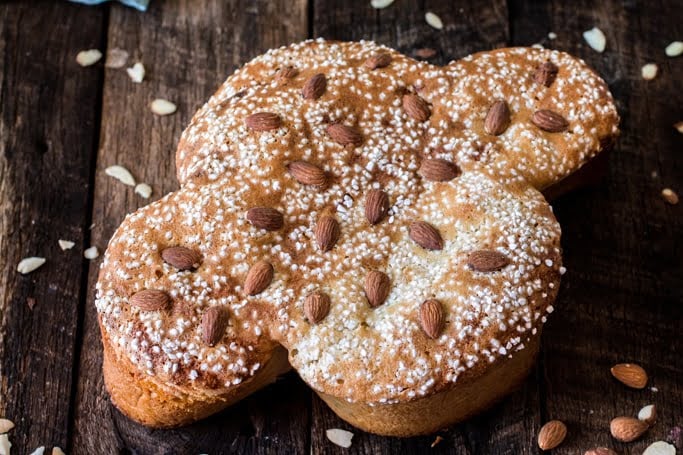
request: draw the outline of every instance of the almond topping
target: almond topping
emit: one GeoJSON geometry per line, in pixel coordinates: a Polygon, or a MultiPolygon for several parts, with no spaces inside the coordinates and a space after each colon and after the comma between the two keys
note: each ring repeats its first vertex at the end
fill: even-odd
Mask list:
{"type": "Polygon", "coordinates": [[[409,94],[403,95],[402,104],[404,109],[408,115],[419,122],[423,122],[429,119],[431,112],[429,105],[424,99],[414,94],[409,94]]]}
{"type": "Polygon", "coordinates": [[[532,123],[544,131],[556,133],[565,131],[569,125],[568,121],[561,115],[551,110],[544,109],[535,111],[531,119],[532,123]]]}
{"type": "Polygon", "coordinates": [[[642,436],[650,426],[645,422],[631,417],[617,417],[610,422],[610,432],[614,438],[622,442],[630,442],[635,440],[642,436]]]}
{"type": "Polygon", "coordinates": [[[382,52],[368,58],[364,63],[366,67],[372,70],[379,68],[383,68],[388,66],[391,62],[392,59],[390,54],[382,52]]]}
{"type": "Polygon", "coordinates": [[[533,76],[535,82],[546,87],[550,87],[556,78],[558,73],[559,69],[556,65],[549,61],[537,66],[533,76]]]}
{"type": "Polygon", "coordinates": [[[435,181],[448,181],[453,179],[459,175],[460,171],[457,165],[450,161],[443,159],[424,159],[422,162],[418,172],[421,176],[428,180],[435,181]]]}
{"type": "Polygon", "coordinates": [[[326,174],[321,168],[305,161],[295,161],[286,166],[289,172],[300,184],[321,186],[326,183],[326,174]]]}
{"type": "Polygon", "coordinates": [[[192,249],[180,246],[174,246],[163,249],[161,253],[162,259],[169,264],[180,270],[188,270],[195,269],[200,265],[201,257],[199,253],[192,249]]]}
{"type": "Polygon", "coordinates": [[[273,130],[278,128],[282,125],[281,118],[277,114],[270,112],[257,112],[246,117],[245,122],[246,125],[249,129],[260,132],[273,130]]]}
{"type": "Polygon", "coordinates": [[[445,317],[443,308],[440,302],[434,299],[430,299],[425,301],[421,304],[419,313],[420,323],[423,330],[428,337],[434,339],[438,338],[442,332],[445,321],[445,317]]]}
{"type": "Polygon", "coordinates": [[[648,379],[647,374],[643,368],[636,364],[626,363],[621,363],[613,366],[610,371],[614,378],[615,378],[627,386],[636,389],[642,389],[647,385],[648,379]]]}
{"type": "Polygon", "coordinates": [[[411,239],[423,248],[430,250],[439,250],[443,249],[443,240],[438,230],[430,224],[423,221],[416,221],[411,224],[409,228],[409,235],[411,239]]]}
{"type": "Polygon", "coordinates": [[[317,244],[320,250],[324,252],[329,251],[336,243],[340,235],[340,231],[339,224],[336,219],[330,216],[324,216],[319,219],[314,232],[317,244]]]}
{"type": "Polygon", "coordinates": [[[130,304],[138,307],[142,310],[149,311],[154,311],[166,309],[169,305],[171,301],[170,296],[165,292],[160,290],[147,289],[138,292],[132,295],[129,300],[130,304]]]}
{"type": "Polygon", "coordinates": [[[275,78],[279,81],[283,81],[294,78],[298,73],[298,71],[295,67],[291,66],[287,66],[280,68],[277,72],[275,78]]]}
{"type": "Polygon", "coordinates": [[[256,295],[264,291],[269,286],[272,281],[274,273],[274,269],[272,265],[265,261],[259,261],[252,266],[246,276],[244,287],[244,293],[250,296],[256,295]]]}
{"type": "Polygon", "coordinates": [[[329,312],[330,308],[330,299],[327,294],[320,292],[314,292],[306,297],[304,304],[304,313],[306,317],[311,324],[317,324],[325,318],[329,312]]]}
{"type": "Polygon", "coordinates": [[[246,215],[247,220],[255,227],[264,229],[270,231],[280,230],[283,227],[284,221],[283,215],[277,210],[269,207],[256,207],[249,209],[246,215]]]}
{"type": "Polygon", "coordinates": [[[494,103],[489,110],[485,120],[484,126],[486,133],[497,136],[505,132],[510,125],[511,117],[509,108],[506,102],[501,100],[494,103]]]}
{"type": "Polygon", "coordinates": [[[377,189],[373,189],[368,192],[366,196],[365,207],[365,214],[369,223],[373,225],[377,224],[384,219],[388,212],[390,205],[388,195],[384,191],[377,189]]]}
{"type": "Polygon", "coordinates": [[[479,250],[471,253],[468,258],[467,265],[473,270],[480,272],[493,272],[502,269],[510,263],[508,257],[503,254],[493,250],[479,250]]]}
{"type": "Polygon", "coordinates": [[[327,126],[326,131],[331,136],[334,141],[343,146],[350,145],[359,146],[362,142],[362,137],[356,128],[347,126],[340,123],[334,123],[327,126]]]}
{"type": "Polygon", "coordinates": [[[321,73],[318,73],[308,79],[305,83],[302,90],[302,95],[305,99],[314,100],[318,99],[323,95],[326,90],[327,83],[325,75],[321,73]]]}
{"type": "Polygon", "coordinates": [[[567,428],[565,424],[558,420],[552,420],[543,425],[539,432],[537,440],[540,449],[545,450],[550,450],[559,446],[565,439],[567,432],[567,428]]]}
{"type": "Polygon", "coordinates": [[[375,308],[383,304],[389,295],[390,289],[390,279],[388,275],[380,271],[371,271],[366,275],[364,288],[366,296],[371,307],[375,308]]]}
{"type": "Polygon", "coordinates": [[[202,316],[202,337],[204,342],[209,346],[213,346],[219,342],[223,337],[228,324],[228,318],[227,311],[221,307],[214,306],[207,309],[202,316]]]}

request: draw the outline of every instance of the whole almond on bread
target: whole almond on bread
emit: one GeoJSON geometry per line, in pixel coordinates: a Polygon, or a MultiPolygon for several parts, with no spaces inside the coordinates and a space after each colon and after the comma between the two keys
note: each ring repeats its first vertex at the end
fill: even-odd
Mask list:
{"type": "Polygon", "coordinates": [[[388,275],[380,271],[371,271],[366,275],[364,287],[366,296],[371,307],[375,308],[383,304],[390,292],[390,279],[388,275]]]}
{"type": "Polygon", "coordinates": [[[556,133],[566,131],[569,125],[568,121],[561,115],[551,110],[544,109],[534,112],[531,119],[532,123],[544,131],[556,133]]]}
{"type": "Polygon", "coordinates": [[[204,342],[209,346],[213,346],[221,340],[224,334],[228,324],[228,320],[227,311],[223,308],[216,306],[207,309],[202,316],[202,337],[204,342]]]}
{"type": "Polygon", "coordinates": [[[460,171],[457,165],[450,161],[443,159],[424,159],[422,162],[418,172],[421,176],[428,180],[435,181],[440,181],[440,182],[452,180],[459,175],[460,171]]]}
{"type": "Polygon", "coordinates": [[[298,182],[307,185],[323,186],[326,182],[326,174],[322,169],[315,165],[305,161],[299,160],[291,163],[287,166],[288,171],[298,182]]]}
{"type": "Polygon", "coordinates": [[[249,129],[260,132],[273,130],[279,128],[282,124],[281,119],[277,114],[270,112],[258,112],[248,116],[245,120],[246,125],[249,129]]]}
{"type": "Polygon", "coordinates": [[[370,224],[374,225],[382,221],[387,214],[390,206],[388,195],[384,191],[377,189],[372,189],[366,194],[365,209],[365,214],[367,219],[370,224]]]}
{"type": "Polygon", "coordinates": [[[314,292],[306,297],[304,304],[304,313],[306,317],[311,324],[317,324],[325,318],[329,312],[330,308],[330,299],[327,294],[320,292],[314,292]]]}
{"type": "Polygon", "coordinates": [[[302,95],[305,99],[314,100],[318,99],[323,95],[326,90],[327,85],[327,81],[325,75],[321,73],[318,73],[311,77],[306,81],[302,90],[302,95]]]}
{"type": "Polygon", "coordinates": [[[429,119],[431,112],[429,105],[426,101],[417,95],[413,94],[407,94],[403,96],[402,103],[404,109],[408,115],[419,122],[423,122],[429,119]]]}
{"type": "Polygon", "coordinates": [[[251,296],[256,295],[264,291],[269,286],[272,281],[274,273],[274,269],[272,265],[266,261],[259,261],[252,266],[248,272],[245,280],[244,289],[245,294],[251,296]]]}
{"type": "Polygon", "coordinates": [[[445,321],[445,316],[442,304],[438,300],[430,299],[425,301],[421,304],[419,314],[420,324],[423,330],[428,337],[434,339],[438,338],[443,330],[443,328],[445,321]]]}
{"type": "Polygon", "coordinates": [[[164,291],[160,290],[147,289],[138,292],[132,295],[129,300],[130,304],[146,311],[154,311],[166,309],[169,305],[171,300],[169,295],[164,291]]]}
{"type": "Polygon", "coordinates": [[[362,136],[356,128],[339,123],[333,123],[328,125],[326,131],[334,141],[343,146],[350,145],[359,146],[362,142],[362,136]]]}
{"type": "Polygon", "coordinates": [[[278,210],[267,207],[255,207],[250,209],[249,209],[246,215],[247,220],[255,227],[264,229],[270,231],[278,230],[283,227],[284,221],[284,217],[278,210]]]}
{"type": "Polygon", "coordinates": [[[430,250],[439,250],[443,249],[443,240],[438,230],[430,224],[423,221],[416,221],[411,224],[409,228],[409,235],[411,239],[423,248],[430,250]]]}
{"type": "Polygon", "coordinates": [[[163,260],[169,264],[180,270],[189,270],[197,268],[201,260],[201,257],[199,253],[189,248],[180,246],[174,246],[163,249],[161,255],[163,260]]]}
{"type": "Polygon", "coordinates": [[[470,253],[466,264],[473,270],[480,272],[492,272],[497,271],[508,265],[510,262],[506,255],[494,250],[480,250],[470,253]]]}
{"type": "Polygon", "coordinates": [[[485,130],[488,134],[497,136],[506,131],[510,124],[511,118],[509,107],[505,101],[500,100],[494,103],[489,110],[484,123],[485,130]]]}
{"type": "Polygon", "coordinates": [[[336,219],[330,216],[322,216],[317,224],[314,232],[317,244],[320,250],[324,252],[330,250],[336,243],[340,235],[340,231],[339,224],[336,219]]]}

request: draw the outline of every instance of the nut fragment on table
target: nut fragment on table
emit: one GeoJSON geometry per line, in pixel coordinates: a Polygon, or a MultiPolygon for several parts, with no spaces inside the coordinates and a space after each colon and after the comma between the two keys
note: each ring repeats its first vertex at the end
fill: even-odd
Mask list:
{"type": "Polygon", "coordinates": [[[84,67],[92,65],[99,61],[102,57],[102,52],[94,48],[89,50],[84,50],[79,52],[76,57],[76,60],[78,64],[84,67]]]}
{"type": "Polygon", "coordinates": [[[156,99],[151,102],[150,107],[151,110],[154,114],[162,116],[169,115],[175,112],[177,108],[175,104],[167,100],[163,99],[156,99]]]}
{"type": "Polygon", "coordinates": [[[326,433],[327,438],[333,443],[341,447],[348,448],[351,446],[354,434],[348,431],[340,429],[328,429],[326,433]]]}
{"type": "Polygon", "coordinates": [[[17,271],[22,274],[27,274],[37,269],[43,265],[46,261],[46,259],[41,257],[29,257],[22,259],[19,263],[17,267],[17,271]]]}
{"type": "Polygon", "coordinates": [[[113,165],[105,168],[105,174],[115,178],[126,185],[131,186],[135,186],[136,184],[135,180],[132,175],[125,167],[118,165],[113,165]]]}
{"type": "Polygon", "coordinates": [[[107,51],[107,56],[105,62],[105,67],[115,69],[122,68],[126,63],[129,55],[127,51],[119,48],[113,48],[107,51]]]}
{"type": "Polygon", "coordinates": [[[143,81],[145,74],[145,70],[144,66],[141,62],[137,62],[131,67],[126,69],[127,73],[133,83],[140,83],[143,81]]]}
{"type": "Polygon", "coordinates": [[[679,41],[673,41],[665,48],[665,52],[667,56],[671,57],[675,57],[680,56],[683,52],[683,42],[679,41]]]}
{"type": "Polygon", "coordinates": [[[641,74],[643,79],[646,80],[650,80],[654,79],[657,75],[658,71],[658,68],[656,64],[652,63],[649,63],[644,65],[641,69],[641,74]]]}
{"type": "Polygon", "coordinates": [[[592,29],[588,30],[583,33],[583,37],[590,47],[596,51],[601,53],[605,50],[606,44],[606,39],[604,34],[598,27],[593,27],[592,29]]]}
{"type": "Polygon", "coordinates": [[[436,29],[439,30],[443,29],[443,23],[440,17],[434,13],[432,12],[427,12],[425,15],[425,19],[427,23],[427,24],[436,29]]]}
{"type": "Polygon", "coordinates": [[[674,205],[678,204],[679,200],[679,198],[676,192],[669,188],[664,188],[661,192],[662,198],[668,203],[672,205],[674,205]]]}

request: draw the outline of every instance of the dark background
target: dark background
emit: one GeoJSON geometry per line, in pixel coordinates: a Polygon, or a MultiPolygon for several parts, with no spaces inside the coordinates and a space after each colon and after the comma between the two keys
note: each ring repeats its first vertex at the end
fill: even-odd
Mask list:
{"type": "Polygon", "coordinates": [[[675,425],[683,426],[683,274],[682,269],[683,205],[666,205],[659,193],[666,186],[683,193],[683,136],[671,126],[683,118],[683,57],[667,58],[663,49],[673,40],[683,40],[683,6],[679,0],[625,1],[418,1],[399,0],[383,11],[371,9],[368,1],[280,0],[205,1],[153,0],[147,14],[115,4],[93,7],[48,0],[0,3],[0,291],[0,414],[18,424],[9,437],[18,453],[27,453],[41,445],[59,445],[69,453],[411,453],[506,454],[539,453],[535,440],[541,424],[552,417],[566,422],[570,432],[564,445],[552,453],[576,454],[598,444],[614,447],[622,453],[640,454],[651,441],[665,438],[675,425]],[[153,185],[153,199],[177,188],[173,157],[178,138],[194,112],[235,68],[269,48],[317,36],[336,39],[374,39],[413,56],[417,48],[429,47],[438,50],[431,63],[443,64],[472,52],[504,46],[540,44],[582,56],[609,84],[622,117],[622,135],[610,160],[608,174],[599,186],[566,195],[552,204],[561,223],[567,269],[555,311],[545,329],[539,363],[522,388],[487,413],[438,434],[445,439],[432,450],[433,436],[408,439],[385,438],[361,433],[337,418],[293,373],[219,415],[178,431],[154,431],[134,424],[110,406],[101,377],[101,348],[92,291],[100,260],[85,261],[81,251],[93,244],[103,251],[113,231],[125,215],[148,202],[103,172],[108,165],[122,164],[140,181],[153,185]],[[129,65],[142,60],[148,72],[143,84],[133,84],[123,69],[104,69],[103,61],[83,69],[74,60],[81,49],[118,47],[130,51],[129,65]],[[609,420],[619,415],[635,415],[641,406],[656,403],[659,421],[639,443],[619,444],[608,435],[609,420]],[[610,377],[609,366],[622,361],[639,362],[650,374],[650,384],[642,392],[628,389],[610,377]],[[356,432],[352,448],[345,451],[327,441],[324,430],[341,427],[356,432]],[[602,55],[587,47],[581,33],[595,25],[605,32],[608,46],[602,55]],[[157,96],[177,103],[179,112],[165,118],[152,115],[147,104],[157,96]],[[16,265],[24,256],[45,256],[49,262],[26,277],[16,273],[16,265]],[[641,80],[640,67],[655,61],[661,70],[654,81],[641,80]],[[424,12],[433,11],[444,20],[444,30],[434,30],[424,22],[424,12]],[[74,240],[77,247],[63,253],[56,244],[59,238],[74,240]]]}

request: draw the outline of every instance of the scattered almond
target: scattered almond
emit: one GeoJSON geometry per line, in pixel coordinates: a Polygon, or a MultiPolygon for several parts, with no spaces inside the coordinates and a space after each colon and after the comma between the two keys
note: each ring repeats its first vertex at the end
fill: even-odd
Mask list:
{"type": "Polygon", "coordinates": [[[442,304],[438,300],[430,299],[423,302],[420,307],[419,315],[421,327],[427,336],[433,339],[438,338],[442,332],[445,321],[445,316],[442,304]]]}
{"type": "Polygon", "coordinates": [[[409,237],[420,246],[428,250],[439,250],[443,249],[443,240],[438,230],[430,224],[423,221],[415,221],[409,227],[409,237]]]}
{"type": "Polygon", "coordinates": [[[509,264],[510,264],[510,260],[506,255],[494,250],[478,250],[469,254],[467,264],[470,269],[480,272],[492,272],[500,270],[509,264]]]}
{"type": "Polygon", "coordinates": [[[650,404],[652,405],[647,405],[640,409],[638,413],[638,419],[645,422],[651,426],[655,423],[656,419],[656,408],[654,404],[650,404]]]}
{"type": "Polygon", "coordinates": [[[642,436],[646,432],[649,427],[647,423],[631,417],[617,417],[610,422],[610,432],[614,438],[622,442],[630,442],[635,440],[642,436]]]}
{"type": "Polygon", "coordinates": [[[649,63],[644,65],[641,69],[641,75],[644,80],[653,80],[656,76],[658,72],[658,66],[654,63],[649,63]]]}
{"type": "Polygon", "coordinates": [[[665,54],[669,57],[675,57],[680,56],[683,52],[683,42],[679,41],[672,41],[665,49],[665,54]]]}
{"type": "Polygon", "coordinates": [[[139,183],[134,187],[134,192],[144,198],[147,199],[151,196],[152,192],[152,189],[150,185],[146,183],[139,183]]]}
{"type": "Polygon", "coordinates": [[[308,79],[305,83],[302,90],[302,96],[306,99],[315,100],[321,97],[326,91],[327,83],[325,75],[321,73],[318,73],[308,79]]]}
{"type": "Polygon", "coordinates": [[[321,168],[305,161],[295,161],[286,166],[289,172],[300,184],[320,186],[326,184],[326,174],[321,168]]]}
{"type": "Polygon", "coordinates": [[[676,455],[676,448],[675,446],[664,441],[656,441],[650,445],[646,448],[642,455],[676,455]]]}
{"type": "Polygon", "coordinates": [[[559,69],[556,65],[549,61],[547,61],[537,67],[534,73],[533,77],[535,82],[546,87],[550,87],[556,78],[558,73],[559,69]]]}
{"type": "Polygon", "coordinates": [[[320,292],[314,292],[306,297],[304,304],[304,313],[306,317],[311,324],[316,324],[322,321],[327,315],[330,309],[330,299],[327,294],[320,292]]]}
{"type": "Polygon", "coordinates": [[[223,337],[228,324],[228,317],[227,312],[223,307],[214,306],[207,309],[202,316],[202,338],[205,343],[210,346],[213,346],[219,342],[223,337]]]}
{"type": "Polygon", "coordinates": [[[76,61],[80,66],[84,67],[92,65],[99,61],[102,57],[102,52],[94,48],[89,50],[84,50],[79,52],[76,57],[76,61]]]}
{"type": "Polygon", "coordinates": [[[271,112],[258,112],[245,117],[245,125],[251,130],[260,132],[278,129],[282,123],[279,115],[271,112]]]}
{"type": "Polygon", "coordinates": [[[673,125],[674,127],[678,132],[683,134],[683,121],[679,121],[673,125]]]}
{"type": "Polygon", "coordinates": [[[111,68],[115,69],[122,68],[126,63],[129,55],[127,51],[119,48],[114,48],[107,51],[107,55],[105,63],[105,68],[111,68]]]}
{"type": "Polygon", "coordinates": [[[375,308],[383,304],[387,298],[390,292],[390,277],[385,273],[380,271],[372,270],[366,275],[364,289],[366,296],[371,307],[375,308]]]}
{"type": "Polygon", "coordinates": [[[68,250],[74,247],[75,245],[75,243],[71,241],[60,239],[58,241],[59,246],[63,251],[68,250]]]}
{"type": "Polygon", "coordinates": [[[432,448],[433,448],[437,445],[442,442],[444,438],[439,435],[437,435],[435,439],[430,446],[432,448]]]}
{"type": "Polygon", "coordinates": [[[46,259],[41,257],[28,257],[23,259],[18,263],[17,267],[17,271],[22,274],[27,274],[34,271],[43,265],[46,261],[46,259]]]}
{"type": "Polygon", "coordinates": [[[324,252],[329,251],[336,243],[340,235],[340,230],[338,221],[334,218],[330,216],[322,216],[317,224],[314,232],[317,244],[320,250],[324,252]]]}
{"type": "Polygon", "coordinates": [[[145,70],[144,66],[141,62],[137,62],[131,67],[126,69],[127,74],[133,83],[141,83],[144,79],[145,74],[145,70]]]}
{"type": "Polygon", "coordinates": [[[195,269],[200,266],[201,258],[200,253],[192,249],[181,246],[172,246],[162,250],[161,256],[164,261],[170,265],[182,271],[195,269]]]}
{"type": "Polygon", "coordinates": [[[606,45],[606,39],[604,34],[598,27],[594,27],[587,31],[583,32],[583,36],[585,40],[591,48],[598,52],[602,53],[605,49],[606,45]]]}
{"type": "Polygon", "coordinates": [[[561,115],[551,110],[544,109],[535,111],[531,119],[532,123],[544,131],[556,133],[565,131],[569,125],[568,121],[561,115]]]}
{"type": "Polygon", "coordinates": [[[505,132],[510,125],[511,115],[508,105],[505,101],[499,100],[494,103],[489,110],[485,120],[484,126],[486,133],[497,136],[505,132]]]}
{"type": "Polygon", "coordinates": [[[368,68],[372,70],[386,67],[390,64],[392,59],[390,54],[385,52],[381,52],[370,57],[365,61],[364,65],[368,68]]]}
{"type": "Polygon", "coordinates": [[[416,57],[423,59],[429,59],[437,55],[437,51],[435,49],[431,48],[422,48],[415,50],[415,52],[414,53],[416,57]]]}
{"type": "Polygon", "coordinates": [[[403,96],[402,101],[403,108],[409,116],[419,122],[423,122],[429,119],[431,111],[428,103],[420,97],[410,93],[403,96]]]}
{"type": "Polygon", "coordinates": [[[352,444],[352,439],[354,434],[348,431],[343,430],[339,429],[327,429],[326,434],[327,438],[333,443],[341,447],[345,448],[349,448],[352,444]]]}
{"type": "Polygon", "coordinates": [[[460,170],[456,164],[450,161],[443,159],[424,159],[421,164],[418,173],[427,180],[444,182],[452,180],[460,174],[460,170]]]}
{"type": "Polygon", "coordinates": [[[543,450],[550,450],[559,446],[565,439],[567,432],[567,428],[565,424],[558,420],[552,420],[543,425],[539,432],[537,440],[539,448],[543,450]]]}
{"type": "Polygon", "coordinates": [[[439,30],[443,29],[443,23],[440,17],[434,13],[432,12],[427,12],[425,15],[425,20],[427,24],[436,29],[439,30]]]}
{"type": "Polygon", "coordinates": [[[267,207],[255,207],[248,210],[246,216],[247,219],[254,227],[272,231],[278,230],[282,228],[284,224],[284,217],[278,210],[267,207]]]}
{"type": "Polygon", "coordinates": [[[584,455],[619,455],[615,451],[609,448],[601,447],[596,447],[598,448],[591,449],[585,452],[584,455]]]}
{"type": "Polygon", "coordinates": [[[12,429],[13,429],[15,425],[14,424],[11,420],[3,418],[0,418],[0,434],[3,434],[8,432],[12,429]]]}
{"type": "Polygon", "coordinates": [[[359,146],[362,142],[362,137],[356,128],[344,125],[340,123],[333,123],[328,125],[326,129],[327,133],[331,136],[334,141],[343,146],[350,145],[359,146]]]}
{"type": "Polygon", "coordinates": [[[679,200],[679,198],[676,192],[669,188],[665,188],[661,191],[661,195],[664,200],[668,203],[672,205],[674,205],[678,204],[679,200]]]}
{"type": "Polygon", "coordinates": [[[132,175],[125,167],[118,165],[114,165],[106,168],[104,173],[107,175],[115,178],[126,185],[135,187],[136,183],[132,175]]]}
{"type": "Polygon", "coordinates": [[[389,199],[387,193],[378,189],[372,189],[367,193],[365,203],[365,215],[369,223],[373,225],[377,224],[382,221],[387,214],[390,206],[389,199]]]}
{"type": "Polygon", "coordinates": [[[149,311],[153,311],[166,309],[169,305],[171,301],[170,297],[166,292],[159,290],[148,289],[137,292],[130,297],[129,302],[132,305],[138,307],[142,310],[149,311]]]}
{"type": "Polygon", "coordinates": [[[286,66],[277,71],[276,76],[275,76],[277,80],[283,81],[291,79],[298,75],[298,71],[295,67],[291,66],[286,66]]]}
{"type": "Polygon", "coordinates": [[[629,387],[637,389],[641,389],[645,387],[648,381],[648,377],[647,374],[643,368],[636,364],[626,363],[622,363],[613,366],[610,371],[613,376],[618,380],[629,387]]]}
{"type": "Polygon", "coordinates": [[[274,275],[274,269],[272,265],[266,261],[261,260],[255,263],[248,272],[245,280],[244,291],[247,295],[251,296],[256,295],[264,291],[271,283],[274,275]]]}
{"type": "Polygon", "coordinates": [[[100,256],[99,255],[99,251],[97,247],[96,246],[92,246],[84,250],[83,254],[85,258],[91,260],[95,259],[100,256]]]}
{"type": "Polygon", "coordinates": [[[163,99],[157,98],[150,103],[150,108],[153,113],[160,116],[164,116],[172,114],[176,112],[177,108],[175,104],[167,100],[163,99]]]}

